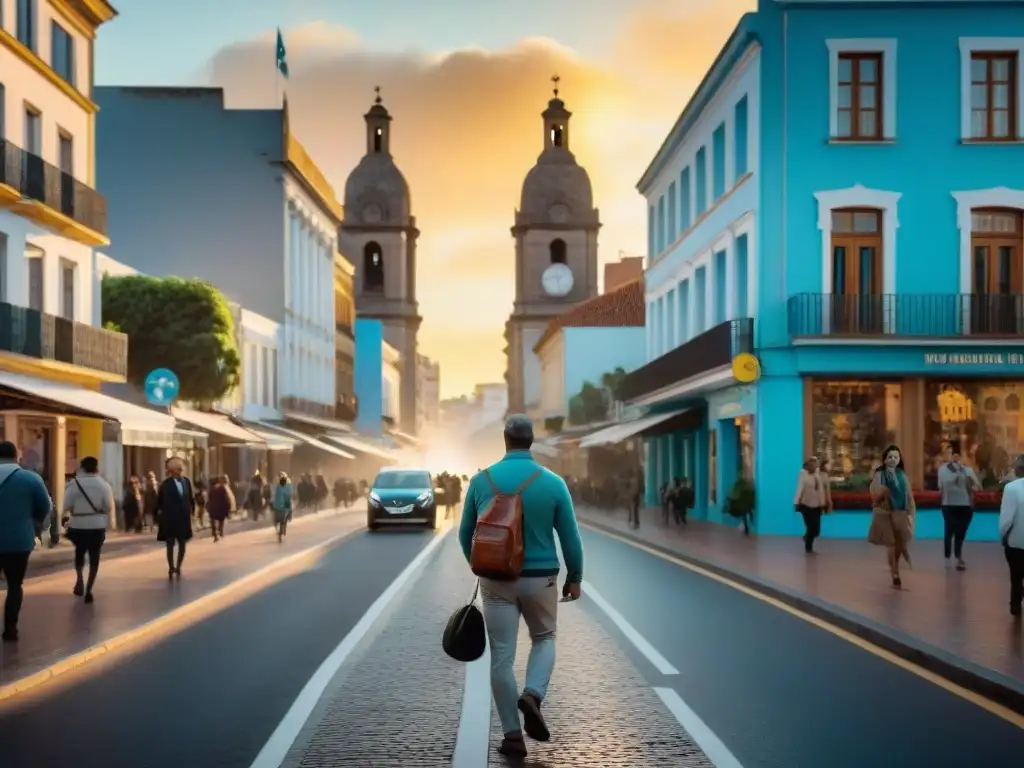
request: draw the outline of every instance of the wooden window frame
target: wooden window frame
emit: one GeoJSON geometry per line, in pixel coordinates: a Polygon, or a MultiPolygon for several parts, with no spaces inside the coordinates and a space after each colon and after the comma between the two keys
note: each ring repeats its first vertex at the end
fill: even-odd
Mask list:
{"type": "Polygon", "coordinates": [[[1017,51],[971,51],[970,56],[970,91],[967,98],[968,102],[970,133],[970,140],[982,142],[1014,142],[1019,140],[1017,92],[1020,62],[1017,51]],[[994,87],[1005,84],[1008,91],[1007,108],[1007,136],[993,136],[994,114],[1005,110],[994,106],[994,87]],[[973,113],[983,111],[974,107],[972,98],[974,86],[984,86],[986,90],[986,105],[985,110],[987,127],[984,135],[975,135],[973,128],[973,113]],[[1004,81],[995,81],[993,74],[993,62],[1003,60],[1008,62],[1008,79],[1004,81]],[[974,81],[973,66],[975,61],[986,61],[986,73],[984,81],[974,81]]]}
{"type": "Polygon", "coordinates": [[[883,52],[867,52],[843,51],[838,54],[838,61],[840,65],[845,61],[851,62],[851,80],[845,81],[839,76],[836,83],[837,94],[845,87],[850,87],[850,106],[846,108],[836,105],[837,116],[843,113],[850,113],[850,135],[836,135],[833,140],[844,142],[869,142],[882,141],[884,137],[884,76],[885,58],[883,52]],[[860,114],[865,111],[875,112],[875,132],[870,135],[860,133],[860,114]],[[876,81],[872,83],[860,81],[860,67],[862,61],[873,61],[876,65],[876,81]],[[871,86],[876,88],[875,106],[865,109],[860,102],[860,90],[861,86],[871,86]]]}
{"type": "MultiPolygon", "coordinates": [[[[829,257],[834,260],[836,248],[842,247],[846,249],[847,257],[853,255],[855,259],[854,264],[847,263],[845,267],[847,274],[847,285],[850,282],[848,276],[853,270],[857,275],[857,291],[844,290],[843,295],[881,296],[884,292],[884,262],[885,258],[883,233],[884,223],[883,211],[877,208],[859,208],[837,208],[830,211],[833,217],[836,213],[861,214],[871,214],[875,216],[878,224],[876,232],[870,233],[844,233],[834,231],[831,220],[829,220],[832,252],[829,257]],[[866,246],[875,248],[875,262],[873,274],[876,285],[866,291],[860,286],[859,267],[859,249],[866,246]]],[[[836,290],[836,275],[833,270],[831,291],[833,295],[840,295],[836,290]]]]}
{"type": "MultiPolygon", "coordinates": [[[[974,260],[976,249],[983,246],[990,248],[990,257],[996,253],[998,248],[1007,246],[1016,250],[1011,273],[1011,293],[1024,293],[1024,212],[1019,209],[988,207],[972,209],[971,254],[971,294],[978,295],[975,289],[974,260]],[[1016,223],[1015,232],[974,232],[973,227],[973,217],[977,214],[991,214],[1012,215],[1016,223]]],[[[991,276],[987,281],[989,284],[985,295],[998,294],[998,288],[993,286],[994,280],[991,276]]],[[[995,275],[996,271],[989,264],[990,275],[995,275]]]]}

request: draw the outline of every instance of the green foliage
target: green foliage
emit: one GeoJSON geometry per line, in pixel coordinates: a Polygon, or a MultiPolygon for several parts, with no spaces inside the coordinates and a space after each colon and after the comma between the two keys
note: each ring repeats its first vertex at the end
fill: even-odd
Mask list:
{"type": "Polygon", "coordinates": [[[580,392],[571,398],[569,402],[569,423],[575,425],[584,425],[605,420],[612,404],[621,399],[620,393],[627,374],[623,367],[617,367],[611,372],[603,374],[600,381],[602,385],[598,386],[588,381],[583,384],[580,392]]]}
{"type": "Polygon", "coordinates": [[[622,399],[621,394],[627,373],[621,366],[616,368],[611,372],[607,373],[602,376],[601,383],[605,390],[609,392],[613,401],[619,401],[622,399]]]}
{"type": "Polygon", "coordinates": [[[556,417],[549,417],[544,420],[544,427],[547,432],[552,433],[557,433],[561,432],[565,419],[561,416],[556,417]]]}
{"type": "Polygon", "coordinates": [[[740,476],[734,483],[729,493],[726,504],[726,512],[733,517],[742,518],[752,515],[755,505],[755,489],[753,483],[740,476]]]}
{"type": "Polygon", "coordinates": [[[102,280],[102,319],[105,327],[115,327],[129,337],[128,377],[130,382],[141,387],[147,374],[155,368],[169,368],[180,380],[180,399],[208,404],[226,395],[238,385],[241,364],[232,316],[223,295],[210,283],[198,279],[158,278],[145,276],[107,277],[102,280]]]}

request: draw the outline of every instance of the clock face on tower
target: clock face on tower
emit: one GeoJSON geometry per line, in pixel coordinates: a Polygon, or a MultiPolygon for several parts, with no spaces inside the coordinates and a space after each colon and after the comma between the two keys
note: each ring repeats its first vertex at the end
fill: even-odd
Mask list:
{"type": "Polygon", "coordinates": [[[379,223],[382,218],[382,210],[377,204],[369,204],[363,208],[362,215],[364,222],[372,224],[379,223]]]}
{"type": "Polygon", "coordinates": [[[546,268],[541,277],[543,290],[550,296],[559,298],[567,295],[572,289],[574,282],[573,274],[571,270],[567,265],[560,263],[555,263],[546,268]]]}

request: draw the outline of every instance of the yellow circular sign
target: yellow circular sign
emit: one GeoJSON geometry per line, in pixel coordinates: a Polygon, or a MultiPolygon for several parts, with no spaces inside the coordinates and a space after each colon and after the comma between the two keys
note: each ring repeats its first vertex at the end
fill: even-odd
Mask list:
{"type": "Polygon", "coordinates": [[[732,365],[732,370],[734,378],[741,383],[751,383],[757,381],[761,374],[760,364],[757,358],[753,355],[749,353],[740,353],[733,358],[732,365]]]}

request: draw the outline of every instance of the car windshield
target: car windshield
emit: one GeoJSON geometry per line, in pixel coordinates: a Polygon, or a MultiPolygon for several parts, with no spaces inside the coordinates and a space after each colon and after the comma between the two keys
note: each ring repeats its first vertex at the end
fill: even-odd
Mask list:
{"type": "Polygon", "coordinates": [[[373,485],[374,489],[402,489],[406,490],[423,489],[428,489],[432,487],[430,476],[426,471],[395,471],[393,472],[385,472],[378,475],[373,485]]]}

